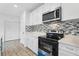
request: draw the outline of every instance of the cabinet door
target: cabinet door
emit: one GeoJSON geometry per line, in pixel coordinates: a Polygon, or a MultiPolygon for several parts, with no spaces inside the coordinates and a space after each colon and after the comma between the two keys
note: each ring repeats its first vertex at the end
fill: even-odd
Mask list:
{"type": "Polygon", "coordinates": [[[59,48],[59,56],[75,56],[75,54],[69,52],[69,51],[62,49],[59,48]]]}
{"type": "Polygon", "coordinates": [[[64,43],[59,43],[59,56],[78,56],[78,54],[79,48],[72,45],[71,45],[64,43]]]}
{"type": "Polygon", "coordinates": [[[38,38],[34,38],[32,42],[33,42],[33,49],[34,53],[38,54],[38,38]]]}
{"type": "Polygon", "coordinates": [[[32,50],[32,46],[33,42],[32,43],[32,38],[28,38],[28,46],[26,46],[32,50]]]}
{"type": "Polygon", "coordinates": [[[42,17],[41,10],[39,9],[37,9],[33,11],[30,15],[30,25],[42,24],[42,17]]]}
{"type": "Polygon", "coordinates": [[[32,38],[29,39],[28,42],[29,40],[28,44],[28,48],[30,48],[34,53],[38,54],[38,39],[32,37],[32,38]]]}
{"type": "Polygon", "coordinates": [[[79,18],[79,3],[62,3],[62,19],[63,21],[73,19],[79,18]]]}

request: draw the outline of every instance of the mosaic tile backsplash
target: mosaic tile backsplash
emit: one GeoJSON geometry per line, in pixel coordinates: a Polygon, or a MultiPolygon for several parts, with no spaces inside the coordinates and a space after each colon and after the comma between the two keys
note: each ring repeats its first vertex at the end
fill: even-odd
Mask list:
{"type": "Polygon", "coordinates": [[[63,24],[61,25],[60,29],[63,29],[65,34],[70,34],[75,35],[79,35],[79,19],[71,19],[73,20],[69,20],[61,23],[63,24]]]}
{"type": "MultiPolygon", "coordinates": [[[[65,22],[60,22],[61,26],[58,28],[58,32],[59,31],[63,30],[65,34],[66,34],[79,35],[79,19],[71,19],[73,20],[63,21],[65,22]]],[[[48,32],[49,30],[53,30],[52,27],[48,26],[51,24],[37,24],[39,25],[35,25],[27,26],[26,24],[26,32],[35,32],[33,31],[42,32],[48,32]]],[[[52,22],[52,24],[53,24],[53,23],[52,22]]]]}
{"type": "Polygon", "coordinates": [[[42,32],[46,32],[50,29],[52,28],[47,25],[49,24],[38,24],[38,25],[26,26],[26,32],[35,32],[33,31],[42,32]]]}

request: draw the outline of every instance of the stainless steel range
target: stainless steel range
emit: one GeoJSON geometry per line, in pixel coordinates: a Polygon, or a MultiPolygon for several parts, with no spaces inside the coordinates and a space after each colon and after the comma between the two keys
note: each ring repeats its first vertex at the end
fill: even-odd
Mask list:
{"type": "Polygon", "coordinates": [[[63,38],[63,34],[53,33],[47,33],[46,36],[40,36],[38,37],[39,43],[39,47],[38,56],[58,56],[58,44],[59,46],[58,40],[62,38],[63,38]]]}

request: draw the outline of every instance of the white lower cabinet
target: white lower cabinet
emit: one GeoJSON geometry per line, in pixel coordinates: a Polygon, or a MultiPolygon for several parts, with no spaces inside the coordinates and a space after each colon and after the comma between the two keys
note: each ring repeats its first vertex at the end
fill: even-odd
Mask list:
{"type": "Polygon", "coordinates": [[[64,50],[66,49],[59,49],[59,56],[74,56],[74,54],[70,53],[71,52],[64,50]]]}
{"type": "Polygon", "coordinates": [[[38,38],[33,38],[32,43],[33,41],[32,45],[32,49],[34,53],[38,54],[38,38]]]}
{"type": "Polygon", "coordinates": [[[31,49],[32,49],[32,41],[31,40],[33,39],[29,38],[28,39],[28,43],[27,47],[31,49]]]}
{"type": "Polygon", "coordinates": [[[79,47],[73,46],[68,44],[60,43],[59,44],[59,56],[79,56],[79,47]]]}
{"type": "Polygon", "coordinates": [[[38,38],[30,37],[28,41],[28,46],[27,47],[32,50],[35,54],[38,54],[38,38]]]}

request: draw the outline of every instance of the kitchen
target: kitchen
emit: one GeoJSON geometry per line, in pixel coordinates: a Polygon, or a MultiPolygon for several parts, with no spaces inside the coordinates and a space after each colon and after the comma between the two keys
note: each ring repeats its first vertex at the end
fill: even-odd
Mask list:
{"type": "Polygon", "coordinates": [[[20,17],[20,43],[24,45],[24,47],[25,47],[29,49],[37,56],[79,56],[79,45],[78,47],[79,43],[79,4],[77,3],[37,3],[41,5],[30,12],[28,12],[24,10],[24,11],[20,17]],[[44,40],[46,41],[43,41],[44,40]],[[46,43],[47,42],[49,43],[46,43]],[[45,48],[47,49],[44,49],[45,48]],[[48,51],[49,50],[51,51],[48,51]]]}

